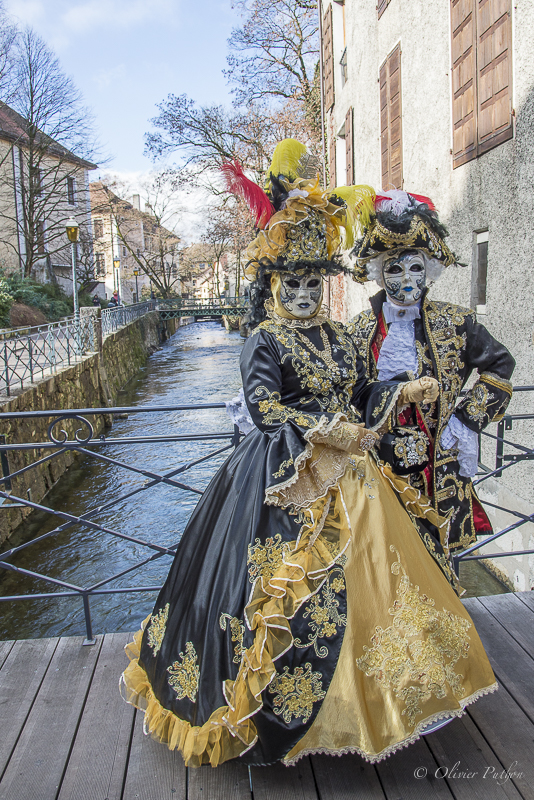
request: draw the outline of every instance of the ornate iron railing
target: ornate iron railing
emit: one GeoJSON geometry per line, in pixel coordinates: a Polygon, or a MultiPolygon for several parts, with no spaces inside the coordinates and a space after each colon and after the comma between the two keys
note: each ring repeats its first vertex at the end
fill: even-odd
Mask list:
{"type": "MultiPolygon", "coordinates": [[[[157,486],[164,485],[199,496],[203,490],[180,479],[184,472],[237,446],[240,440],[239,430],[222,432],[151,435],[135,435],[118,437],[95,434],[93,420],[100,415],[120,415],[186,412],[225,408],[223,403],[210,404],[55,410],[0,414],[0,423],[50,418],[45,441],[5,442],[5,436],[0,436],[0,454],[3,476],[0,480],[1,511],[24,507],[49,513],[59,521],[57,527],[28,542],[13,547],[0,554],[0,567],[20,576],[44,581],[56,589],[51,592],[4,595],[0,601],[47,600],[58,598],[80,598],[83,605],[87,644],[93,642],[90,599],[102,595],[121,594],[160,591],[161,585],[109,586],[115,581],[135,572],[156,559],[174,556],[177,544],[167,547],[156,541],[158,526],[156,514],[153,537],[140,538],[100,523],[97,517],[109,509],[157,486]],[[113,465],[145,479],[143,483],[96,504],[78,515],[52,508],[44,502],[34,502],[29,494],[15,493],[12,486],[19,478],[68,451],[75,451],[99,462],[113,465]],[[125,540],[135,548],[146,548],[148,554],[127,567],[89,585],[82,585],[17,566],[11,560],[20,552],[58,535],[76,525],[83,529],[102,533],[125,540]],[[151,468],[149,464],[130,464],[119,458],[106,454],[106,449],[117,444],[143,444],[149,447],[163,443],[181,443],[186,442],[217,442],[222,445],[167,471],[151,468]],[[10,469],[10,454],[24,453],[23,465],[14,470],[10,469]],[[61,423],[70,431],[58,428],[61,423]],[[34,460],[29,464],[33,450],[34,460]]],[[[509,414],[504,417],[495,434],[490,431],[484,433],[488,441],[495,442],[495,468],[480,465],[480,473],[474,483],[479,485],[490,478],[497,478],[517,464],[534,460],[534,448],[509,440],[507,434],[519,420],[534,420],[534,414],[509,414]]],[[[534,554],[532,549],[511,552],[475,553],[480,548],[529,522],[534,522],[534,514],[523,514],[516,510],[488,503],[492,507],[517,517],[517,521],[453,557],[454,566],[457,572],[461,561],[534,554]]],[[[516,387],[516,392],[533,392],[534,386],[516,387]]]]}
{"type": "Polygon", "coordinates": [[[13,389],[23,389],[32,383],[55,373],[58,369],[71,365],[84,358],[88,353],[96,351],[102,338],[149,312],[156,308],[155,300],[128,306],[102,310],[100,319],[96,309],[82,309],[78,320],[70,317],[58,322],[43,325],[0,331],[0,394],[11,396],[13,389]]]}
{"type": "Polygon", "coordinates": [[[233,431],[208,433],[114,437],[96,436],[91,419],[97,416],[166,413],[226,408],[223,403],[211,404],[83,409],[58,410],[0,414],[0,420],[23,422],[28,419],[51,418],[47,431],[48,440],[5,444],[5,436],[0,436],[0,453],[3,475],[0,479],[2,504],[0,511],[23,507],[49,513],[62,522],[57,527],[31,541],[9,549],[0,554],[0,567],[19,575],[41,580],[57,588],[54,592],[2,596],[1,601],[79,597],[83,604],[86,632],[86,643],[93,643],[90,598],[104,594],[120,594],[159,591],[159,586],[105,587],[111,583],[163,556],[173,556],[176,546],[166,547],[153,540],[136,537],[99,523],[96,519],[106,510],[156,486],[163,484],[200,496],[204,490],[176,478],[193,467],[235,447],[241,438],[236,426],[233,431]],[[101,462],[114,465],[145,479],[144,483],[113,497],[110,501],[93,506],[81,515],[70,514],[33,501],[29,492],[27,496],[16,496],[13,491],[13,483],[24,474],[61,455],[70,449],[101,462]],[[89,586],[80,586],[67,581],[15,566],[10,560],[18,553],[51,537],[57,536],[76,525],[125,540],[138,547],[147,548],[149,555],[133,565],[89,586]],[[178,443],[184,442],[221,442],[221,446],[164,473],[139,464],[130,464],[105,454],[105,449],[115,445],[178,443]],[[9,452],[26,452],[25,462],[32,451],[38,454],[36,460],[14,471],[10,471],[9,452]],[[70,428],[70,434],[63,428],[57,429],[62,424],[70,428]]]}
{"type": "Polygon", "coordinates": [[[163,320],[183,316],[192,316],[196,318],[209,317],[220,317],[224,316],[233,317],[237,317],[241,316],[245,313],[248,302],[247,298],[243,297],[223,297],[203,300],[178,298],[157,301],[157,308],[163,320]]]}

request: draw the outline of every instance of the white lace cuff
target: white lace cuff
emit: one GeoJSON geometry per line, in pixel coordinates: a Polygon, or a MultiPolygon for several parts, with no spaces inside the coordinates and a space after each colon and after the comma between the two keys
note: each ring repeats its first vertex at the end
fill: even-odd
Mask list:
{"type": "Polygon", "coordinates": [[[453,414],[450,419],[441,436],[440,443],[443,448],[448,449],[458,449],[458,454],[457,458],[460,466],[459,474],[464,477],[471,478],[476,475],[478,464],[478,434],[467,427],[453,414]]]}
{"type": "Polygon", "coordinates": [[[244,396],[243,388],[241,388],[237,396],[231,400],[225,402],[226,410],[233,423],[238,426],[240,432],[246,435],[256,428],[247,408],[244,396]]]}

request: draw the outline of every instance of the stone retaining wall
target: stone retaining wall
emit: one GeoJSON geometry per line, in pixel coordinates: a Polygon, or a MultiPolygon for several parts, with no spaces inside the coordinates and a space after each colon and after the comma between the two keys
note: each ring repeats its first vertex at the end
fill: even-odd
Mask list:
{"type": "MultiPolygon", "coordinates": [[[[52,409],[96,408],[116,405],[118,392],[138,371],[147,359],[178,326],[178,321],[172,320],[163,325],[157,312],[151,312],[105,338],[101,355],[97,353],[89,355],[82,361],[57,373],[31,386],[0,406],[0,412],[17,412],[52,409]]],[[[53,485],[73,462],[76,454],[68,451],[13,480],[12,491],[14,496],[29,497],[34,502],[40,502],[53,485]]],[[[7,443],[24,442],[48,442],[49,418],[32,419],[0,422],[0,434],[5,435],[7,443]]],[[[0,542],[4,541],[32,510],[28,507],[0,511],[0,542]]],[[[8,453],[10,472],[14,472],[53,452],[45,449],[26,451],[13,451],[8,453]]],[[[72,439],[77,429],[82,428],[81,435],[86,433],[85,426],[75,420],[65,420],[54,429],[58,437],[63,427],[72,439]]],[[[90,418],[96,435],[112,423],[110,415],[101,415],[90,418]]]]}

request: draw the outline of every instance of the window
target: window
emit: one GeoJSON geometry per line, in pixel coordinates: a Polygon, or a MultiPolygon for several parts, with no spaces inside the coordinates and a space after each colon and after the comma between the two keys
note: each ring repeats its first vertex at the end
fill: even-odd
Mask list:
{"type": "Polygon", "coordinates": [[[377,5],[378,20],[380,18],[386,9],[390,2],[390,0],[378,0],[377,5]]]}
{"type": "Polygon", "coordinates": [[[123,253],[122,251],[123,256],[126,256],[127,254],[127,250],[126,246],[123,246],[122,249],[123,253]]]}
{"type": "Polygon", "coordinates": [[[43,255],[46,253],[45,238],[45,228],[43,222],[36,222],[36,236],[37,252],[39,255],[43,255]]]}
{"type": "Polygon", "coordinates": [[[330,188],[334,188],[337,182],[336,173],[337,166],[336,161],[336,137],[333,126],[333,122],[331,119],[329,142],[328,159],[329,181],[330,188]]]}
{"type": "Polygon", "coordinates": [[[105,258],[104,253],[95,253],[95,262],[96,272],[97,276],[106,276],[105,262],[105,258]]]}
{"type": "Polygon", "coordinates": [[[99,219],[95,219],[93,222],[94,238],[102,238],[103,236],[103,220],[99,219]]]}
{"type": "Polygon", "coordinates": [[[334,80],[333,57],[332,17],[332,6],[329,6],[323,18],[323,67],[324,95],[325,111],[330,110],[334,104],[334,80]]]}
{"type": "Polygon", "coordinates": [[[76,205],[75,198],[75,177],[67,177],[67,191],[68,203],[73,206],[76,205]]]}
{"type": "Polygon", "coordinates": [[[348,78],[347,61],[347,49],[346,46],[340,59],[341,73],[341,86],[344,87],[346,83],[348,78]]]}
{"type": "Polygon", "coordinates": [[[403,184],[402,169],[402,122],[401,99],[401,50],[399,44],[389,55],[380,68],[379,78],[380,90],[381,157],[382,187],[385,190],[392,189],[402,189],[403,184]]]}
{"type": "Polygon", "coordinates": [[[452,62],[453,122],[453,169],[479,156],[513,137],[512,81],[511,26],[511,0],[451,0],[452,62]]]}
{"type": "Polygon", "coordinates": [[[345,143],[346,165],[346,184],[350,185],[354,184],[354,165],[353,150],[354,152],[353,143],[353,110],[351,106],[347,112],[345,119],[345,143]]]}
{"type": "Polygon", "coordinates": [[[31,172],[32,180],[31,180],[33,191],[36,196],[40,196],[42,193],[42,170],[37,167],[32,167],[31,172]]]}
{"type": "Polygon", "coordinates": [[[476,241],[475,262],[472,277],[472,292],[471,301],[472,305],[478,313],[485,313],[487,290],[488,249],[489,239],[489,231],[481,231],[476,233],[476,241]]]}

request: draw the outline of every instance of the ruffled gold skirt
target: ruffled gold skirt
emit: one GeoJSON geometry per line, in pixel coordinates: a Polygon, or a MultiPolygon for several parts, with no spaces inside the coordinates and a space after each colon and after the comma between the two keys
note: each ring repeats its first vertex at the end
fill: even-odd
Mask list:
{"type": "MultiPolygon", "coordinates": [[[[423,496],[370,456],[352,459],[342,476],[308,511],[309,520],[268,582],[258,581],[244,615],[255,634],[253,645],[243,655],[236,681],[226,681],[223,691],[228,704],[215,710],[203,726],[194,727],[160,705],[138,661],[141,631],[127,651],[132,661],[122,677],[126,699],[145,711],[145,730],[181,753],[191,767],[210,762],[213,766],[246,753],[258,740],[253,717],[262,708],[262,693],[277,676],[276,660],[292,646],[290,620],[303,603],[315,594],[334,563],[343,564],[347,591],[347,618],[345,634],[334,675],[316,717],[304,736],[282,759],[289,765],[308,753],[357,753],[373,763],[416,740],[431,721],[461,715],[468,704],[497,688],[492,669],[470,617],[421,538],[410,517],[423,517],[441,529],[445,541],[446,525],[423,496]]],[[[287,687],[295,696],[295,686],[287,687]]]]}

